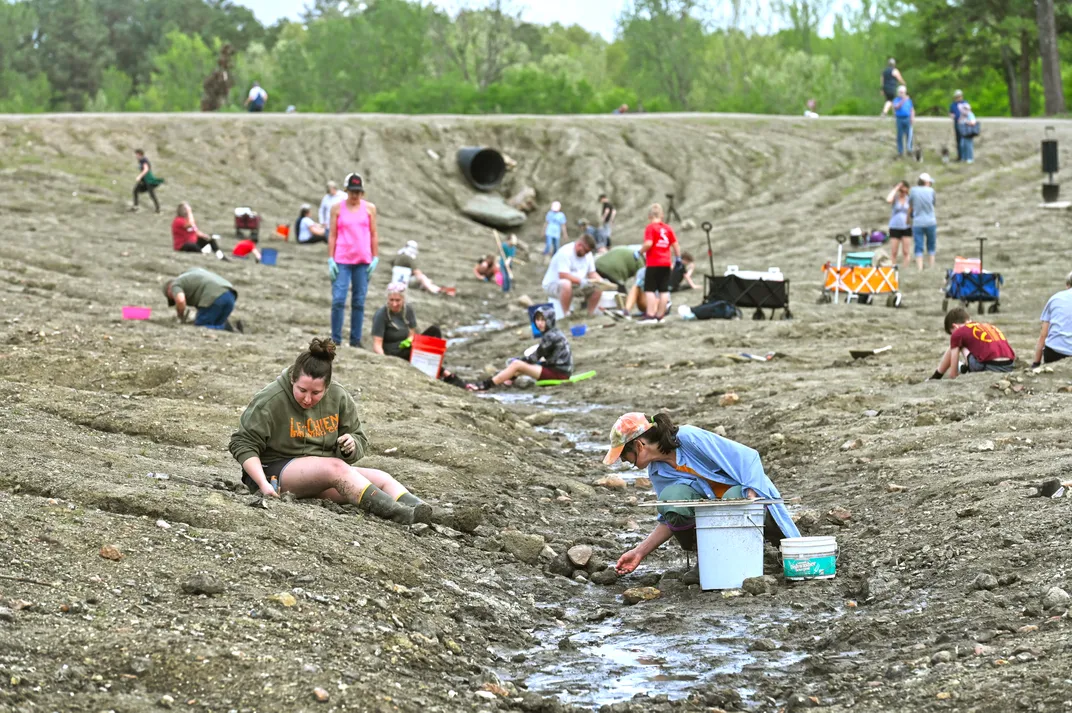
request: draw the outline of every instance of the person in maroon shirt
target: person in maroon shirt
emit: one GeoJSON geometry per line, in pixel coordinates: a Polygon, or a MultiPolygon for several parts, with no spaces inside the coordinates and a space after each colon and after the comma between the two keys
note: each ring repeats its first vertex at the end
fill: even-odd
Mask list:
{"type": "Polygon", "coordinates": [[[958,307],[948,311],[944,321],[945,330],[950,336],[950,347],[944,354],[935,373],[929,378],[936,380],[946,376],[953,379],[962,373],[970,373],[987,371],[996,372],[1012,372],[1015,355],[1004,334],[994,325],[972,321],[966,309],[958,307]]]}

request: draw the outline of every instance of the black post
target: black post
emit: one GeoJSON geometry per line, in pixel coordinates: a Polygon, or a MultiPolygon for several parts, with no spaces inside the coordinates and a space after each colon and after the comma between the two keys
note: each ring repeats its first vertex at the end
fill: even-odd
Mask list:
{"type": "Polygon", "coordinates": [[[706,221],[700,226],[705,232],[708,249],[707,251],[709,259],[710,269],[710,273],[712,280],[715,274],[713,259],[713,252],[710,234],[713,227],[712,222],[706,221]]]}
{"type": "Polygon", "coordinates": [[[980,244],[980,280],[982,280],[983,268],[984,244],[988,238],[984,237],[977,238],[980,244]]]}

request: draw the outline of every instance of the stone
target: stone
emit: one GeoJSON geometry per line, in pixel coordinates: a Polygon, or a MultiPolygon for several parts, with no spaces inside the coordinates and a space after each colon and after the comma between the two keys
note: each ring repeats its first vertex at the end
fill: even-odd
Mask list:
{"type": "Polygon", "coordinates": [[[712,431],[717,435],[724,437],[728,436],[727,435],[727,430],[723,425],[719,425],[712,431]]]}
{"type": "Polygon", "coordinates": [[[770,441],[774,444],[781,444],[785,442],[785,436],[781,433],[776,433],[770,434],[770,441]]]}
{"type": "Polygon", "coordinates": [[[840,446],[841,451],[846,451],[858,449],[862,445],[862,441],[859,439],[853,439],[845,442],[840,446]]]}
{"type": "Polygon", "coordinates": [[[171,528],[171,525],[163,519],[156,520],[156,527],[166,530],[171,528]]]}
{"type": "Polygon", "coordinates": [[[852,518],[851,512],[844,507],[836,506],[826,513],[824,517],[824,522],[842,527],[848,526],[849,522],[852,518]]]}
{"type": "Polygon", "coordinates": [[[433,522],[430,527],[437,533],[450,539],[458,539],[463,537],[463,533],[448,526],[436,523],[433,522]]]}
{"type": "Polygon", "coordinates": [[[277,603],[284,607],[290,608],[296,605],[297,601],[293,594],[286,592],[281,592],[265,597],[270,601],[277,603]]]}
{"type": "Polygon", "coordinates": [[[324,703],[329,702],[329,696],[328,692],[324,689],[319,687],[313,688],[313,694],[314,698],[317,702],[324,703]]]}
{"type": "Polygon", "coordinates": [[[888,493],[898,493],[906,491],[906,486],[901,485],[893,483],[888,483],[886,488],[888,493]]]}
{"type": "Polygon", "coordinates": [[[422,535],[427,533],[431,528],[427,523],[415,523],[410,526],[410,531],[416,535],[422,535]]]}
{"type": "Polygon", "coordinates": [[[931,658],[931,662],[935,664],[946,663],[953,661],[954,657],[953,653],[947,650],[943,650],[935,653],[931,658]]]}
{"type": "Polygon", "coordinates": [[[936,414],[927,413],[918,415],[913,424],[918,427],[927,426],[932,426],[937,424],[939,420],[936,414]]]}
{"type": "Polygon", "coordinates": [[[193,576],[183,583],[181,587],[183,592],[193,595],[200,595],[202,594],[210,596],[219,594],[225,591],[226,587],[223,581],[211,575],[204,573],[200,573],[193,576]]]}
{"type": "Polygon", "coordinates": [[[166,708],[170,708],[174,704],[175,700],[172,696],[165,694],[159,700],[159,706],[166,708]]]}
{"type": "Polygon", "coordinates": [[[687,586],[695,585],[699,585],[700,581],[700,574],[698,568],[693,568],[686,572],[681,576],[681,583],[687,586]]]}
{"type": "Polygon", "coordinates": [[[634,488],[641,490],[650,490],[652,487],[652,483],[650,479],[641,475],[634,480],[634,488]]]}
{"type": "Polygon", "coordinates": [[[1044,609],[1049,610],[1058,607],[1068,607],[1072,598],[1066,591],[1059,587],[1051,587],[1044,596],[1042,602],[1044,609]]]}
{"type": "Polygon", "coordinates": [[[115,545],[105,545],[100,548],[99,554],[102,558],[114,561],[120,561],[124,556],[115,545]]]}
{"type": "Polygon", "coordinates": [[[479,526],[483,524],[484,520],[484,509],[475,506],[459,507],[454,513],[454,525],[456,529],[466,533],[474,533],[479,526]]]}
{"type": "Polygon", "coordinates": [[[495,195],[480,194],[474,196],[467,201],[461,209],[463,214],[479,223],[490,227],[508,230],[520,227],[525,223],[526,217],[525,213],[509,205],[501,196],[495,195]]]}
{"type": "Polygon", "coordinates": [[[870,600],[880,600],[888,597],[893,593],[897,580],[881,576],[874,576],[869,578],[865,581],[862,594],[865,599],[870,600]]]}
{"type": "Polygon", "coordinates": [[[620,476],[614,475],[608,475],[602,477],[595,481],[594,485],[597,487],[601,487],[614,490],[624,490],[627,486],[626,482],[620,476]]]}
{"type": "Polygon", "coordinates": [[[753,651],[768,652],[778,650],[780,647],[778,643],[771,639],[767,638],[761,638],[752,642],[749,647],[749,650],[753,651]]]}
{"type": "Polygon", "coordinates": [[[623,599],[626,605],[634,605],[644,601],[649,601],[658,598],[661,594],[660,590],[652,586],[646,586],[644,587],[636,587],[628,589],[623,593],[623,599]]]}
{"type": "Polygon", "coordinates": [[[607,568],[607,562],[602,558],[597,555],[593,555],[585,566],[585,570],[590,574],[602,571],[607,568]]]}
{"type": "Polygon", "coordinates": [[[574,568],[565,552],[556,556],[548,565],[548,572],[552,574],[568,577],[572,577],[574,568]]]}
{"type": "Polygon", "coordinates": [[[741,588],[745,593],[756,596],[772,592],[776,586],[777,582],[773,576],[767,575],[748,578],[743,581],[741,588]]]}
{"type": "Polygon", "coordinates": [[[148,657],[133,657],[129,663],[129,669],[132,674],[141,675],[148,672],[152,669],[153,665],[152,659],[148,657]]]}
{"type": "Polygon", "coordinates": [[[525,534],[515,530],[507,530],[502,533],[501,537],[503,544],[503,549],[521,561],[528,564],[535,564],[539,559],[545,545],[543,536],[525,534]]]}
{"type": "Polygon", "coordinates": [[[971,585],[971,590],[984,590],[989,591],[998,588],[998,579],[994,575],[987,573],[980,573],[973,581],[971,585]]]}
{"type": "Polygon", "coordinates": [[[571,563],[577,567],[582,568],[586,566],[591,558],[593,553],[591,546],[587,545],[577,545],[568,549],[567,555],[571,563]]]}
{"type": "Polygon", "coordinates": [[[506,201],[509,206],[525,213],[532,213],[536,208],[537,193],[534,187],[525,185],[517,193],[506,201]]]}
{"type": "Polygon", "coordinates": [[[865,417],[872,418],[879,416],[880,412],[876,410],[870,409],[864,411],[863,414],[865,417]]]}
{"type": "Polygon", "coordinates": [[[990,440],[986,440],[978,445],[975,449],[980,452],[991,451],[995,451],[995,445],[994,441],[990,440]]]}
{"type": "Polygon", "coordinates": [[[810,697],[798,692],[793,692],[787,699],[785,709],[788,713],[818,706],[819,704],[817,697],[810,697]]]}
{"type": "Polygon", "coordinates": [[[593,573],[590,578],[590,581],[597,585],[607,586],[615,584],[618,578],[616,571],[613,567],[593,573]]]}
{"type": "Polygon", "coordinates": [[[550,546],[545,544],[541,550],[539,557],[542,561],[548,562],[552,561],[557,555],[557,554],[550,546]]]}
{"type": "Polygon", "coordinates": [[[740,398],[739,395],[733,392],[728,392],[721,395],[718,400],[719,406],[728,407],[736,404],[740,402],[740,398]]]}
{"type": "Polygon", "coordinates": [[[810,510],[805,510],[798,515],[795,519],[795,523],[801,531],[806,532],[813,531],[820,523],[820,517],[817,512],[810,510]]]}
{"type": "Polygon", "coordinates": [[[550,411],[541,411],[527,416],[524,420],[529,424],[533,426],[545,426],[551,423],[555,420],[555,414],[550,411]]]}
{"type": "Polygon", "coordinates": [[[0,621],[9,622],[9,623],[14,621],[15,617],[13,610],[7,607],[0,606],[0,621]]]}

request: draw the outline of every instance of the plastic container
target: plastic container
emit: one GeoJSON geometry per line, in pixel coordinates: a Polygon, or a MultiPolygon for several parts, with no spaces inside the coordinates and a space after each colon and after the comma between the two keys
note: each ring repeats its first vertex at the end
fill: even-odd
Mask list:
{"type": "Polygon", "coordinates": [[[701,590],[735,589],[741,587],[745,579],[763,575],[763,531],[766,506],[743,499],[739,504],[722,504],[715,506],[695,508],[697,551],[701,590]]]}
{"type": "Polygon", "coordinates": [[[835,577],[838,552],[835,536],[815,536],[812,537],[786,538],[782,540],[780,548],[782,553],[784,575],[787,580],[830,579],[835,577]]]}
{"type": "Polygon", "coordinates": [[[147,320],[151,318],[152,307],[130,306],[124,306],[122,309],[122,319],[127,320],[147,320]]]}
{"type": "Polygon", "coordinates": [[[410,361],[413,366],[433,379],[438,379],[447,347],[447,340],[421,335],[413,336],[410,361]]]}
{"type": "Polygon", "coordinates": [[[272,248],[265,248],[261,250],[261,262],[265,265],[277,265],[277,258],[278,254],[276,249],[272,248]]]}
{"type": "Polygon", "coordinates": [[[598,306],[603,309],[615,309],[617,306],[615,295],[619,293],[615,292],[617,291],[609,290],[603,292],[598,306]]]}
{"type": "Polygon", "coordinates": [[[277,237],[285,241],[289,240],[290,227],[289,225],[281,224],[277,224],[275,232],[277,237]]]}
{"type": "Polygon", "coordinates": [[[587,328],[585,324],[575,325],[570,328],[571,335],[575,337],[581,337],[586,334],[587,328]]]}
{"type": "Polygon", "coordinates": [[[498,187],[504,177],[506,170],[505,160],[497,150],[483,147],[465,147],[458,150],[457,155],[457,162],[463,174],[473,187],[482,191],[491,191],[498,187]]]}
{"type": "Polygon", "coordinates": [[[535,339],[541,337],[541,332],[536,327],[534,321],[534,316],[536,311],[541,308],[551,308],[554,306],[550,303],[543,303],[534,305],[528,307],[528,313],[532,334],[535,339]]]}
{"type": "Polygon", "coordinates": [[[971,273],[978,274],[982,271],[980,258],[967,258],[956,256],[954,262],[954,267],[953,271],[955,274],[964,273],[971,273]]]}

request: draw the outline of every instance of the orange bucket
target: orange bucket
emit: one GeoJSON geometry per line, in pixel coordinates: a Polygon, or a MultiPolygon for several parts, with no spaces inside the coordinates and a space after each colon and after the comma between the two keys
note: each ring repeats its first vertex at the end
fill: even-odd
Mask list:
{"type": "Polygon", "coordinates": [[[438,379],[447,347],[447,340],[416,334],[413,338],[410,356],[410,362],[416,368],[434,379],[438,379]]]}
{"type": "Polygon", "coordinates": [[[290,225],[278,224],[275,231],[277,237],[285,241],[289,240],[290,225]]]}

